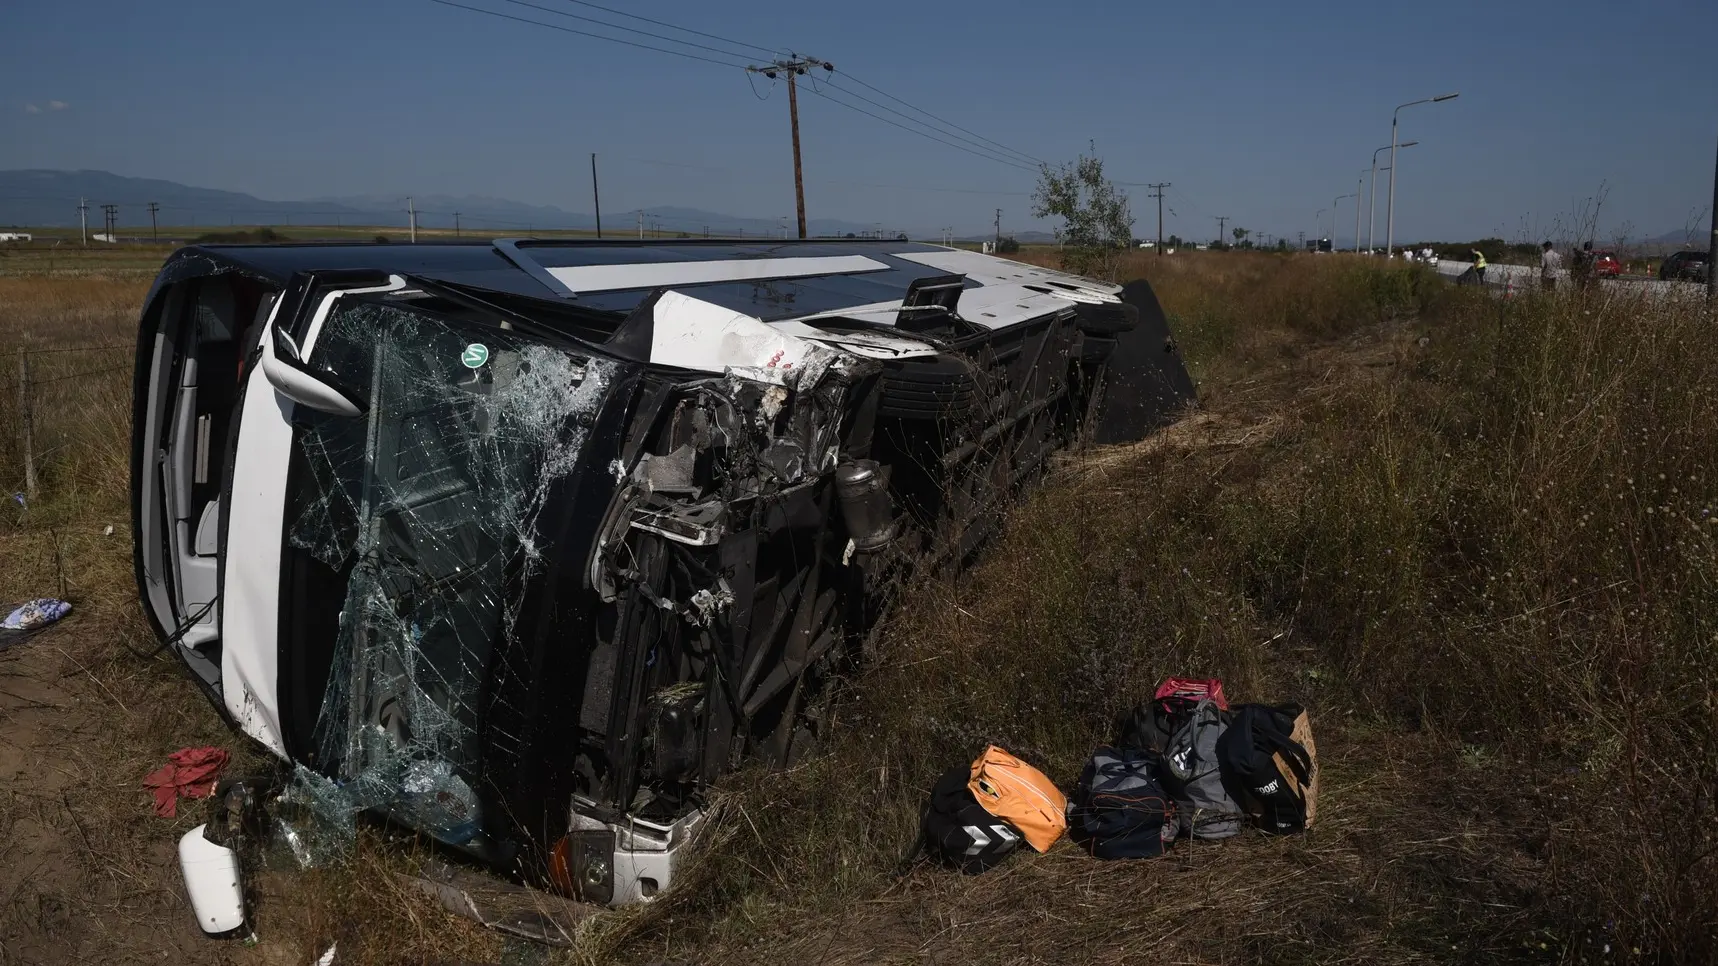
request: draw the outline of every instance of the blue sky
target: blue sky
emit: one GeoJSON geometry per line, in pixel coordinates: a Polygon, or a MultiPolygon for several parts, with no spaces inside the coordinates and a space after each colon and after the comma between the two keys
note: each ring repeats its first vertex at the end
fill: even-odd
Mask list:
{"type": "MultiPolygon", "coordinates": [[[[1397,237],[1537,236],[1608,184],[1602,234],[1631,222],[1636,236],[1677,230],[1710,201],[1718,109],[1709,45],[1718,32],[1718,2],[1677,0],[1641,5],[1614,2],[1222,3],[982,3],[605,0],[605,5],[754,44],[806,52],[834,62],[837,82],[879,100],[850,76],[1039,159],[1068,160],[1093,140],[1116,180],[1170,182],[1166,231],[1208,238],[1223,214],[1234,224],[1280,235],[1314,231],[1315,213],[1354,188],[1375,147],[1388,143],[1395,104],[1456,89],[1459,100],[1404,110],[1401,137],[1423,142],[1401,156],[1397,237]]],[[[58,0],[54,4],[15,1],[0,12],[0,168],[96,168],[285,200],[348,194],[486,195],[589,211],[589,151],[602,156],[604,213],[679,204],[759,218],[792,214],[793,202],[785,88],[760,101],[741,71],[498,19],[421,0],[161,0],[58,0]]],[[[987,230],[999,206],[1005,231],[1039,227],[1027,214],[1033,173],[975,157],[803,93],[800,100],[809,214],[910,229],[987,230]]],[[[496,0],[459,1],[579,29],[602,29],[496,0]]],[[[1156,204],[1133,188],[1137,234],[1155,232],[1156,204]]],[[[617,19],[561,0],[530,0],[569,13],[617,19]]],[[[1351,235],[1355,208],[1339,205],[1338,236],[1351,235]]]]}

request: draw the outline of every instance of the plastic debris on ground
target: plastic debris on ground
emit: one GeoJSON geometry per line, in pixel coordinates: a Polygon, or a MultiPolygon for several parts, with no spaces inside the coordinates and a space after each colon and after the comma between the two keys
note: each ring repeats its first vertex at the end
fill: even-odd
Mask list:
{"type": "Polygon", "coordinates": [[[151,790],[154,796],[154,811],[159,817],[176,818],[178,798],[182,797],[196,799],[205,798],[214,791],[218,775],[228,762],[229,754],[223,748],[205,747],[181,749],[170,754],[168,763],[143,778],[143,785],[151,790]]]}
{"type": "Polygon", "coordinates": [[[35,630],[58,621],[71,611],[71,605],[67,602],[51,598],[37,598],[25,602],[12,610],[4,620],[0,620],[0,628],[11,630],[35,630]]]}
{"type": "Polygon", "coordinates": [[[70,613],[72,607],[68,602],[52,598],[34,598],[9,609],[6,617],[0,620],[0,651],[57,622],[70,613]]]}

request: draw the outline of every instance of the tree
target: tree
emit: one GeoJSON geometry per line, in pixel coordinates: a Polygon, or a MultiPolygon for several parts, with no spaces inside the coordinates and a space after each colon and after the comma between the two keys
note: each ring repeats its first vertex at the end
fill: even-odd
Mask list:
{"type": "Polygon", "coordinates": [[[1178,248],[1182,246],[1182,240],[1178,235],[1172,234],[1168,238],[1166,243],[1168,247],[1178,248]]]}
{"type": "Polygon", "coordinates": [[[1239,227],[1231,229],[1231,233],[1235,240],[1235,245],[1240,246],[1242,243],[1251,232],[1247,229],[1239,227]]]}
{"type": "Polygon", "coordinates": [[[1004,236],[997,244],[997,254],[1014,254],[1018,253],[1020,249],[1020,245],[1016,239],[1012,236],[1004,236]]]}
{"type": "Polygon", "coordinates": [[[1032,197],[1033,215],[1040,218],[1057,217],[1063,221],[1054,233],[1062,246],[1062,266],[1074,272],[1115,280],[1121,261],[1131,242],[1133,220],[1126,194],[1105,178],[1102,159],[1082,153],[1076,161],[1055,167],[1041,165],[1039,180],[1032,197]]]}

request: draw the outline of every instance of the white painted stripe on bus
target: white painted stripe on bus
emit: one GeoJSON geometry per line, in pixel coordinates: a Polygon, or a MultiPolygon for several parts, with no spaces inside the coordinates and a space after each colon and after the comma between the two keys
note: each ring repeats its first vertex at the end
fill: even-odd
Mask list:
{"type": "Polygon", "coordinates": [[[575,293],[662,288],[718,282],[792,278],[861,273],[889,269],[887,264],[862,255],[659,262],[548,267],[547,271],[575,293]]]}

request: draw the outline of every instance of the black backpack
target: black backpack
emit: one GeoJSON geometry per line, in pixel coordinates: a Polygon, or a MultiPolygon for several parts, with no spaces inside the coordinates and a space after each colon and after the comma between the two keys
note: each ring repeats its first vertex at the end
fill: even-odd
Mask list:
{"type": "Polygon", "coordinates": [[[1296,739],[1297,724],[1310,745],[1310,732],[1303,709],[1296,705],[1274,706],[1251,704],[1234,708],[1229,726],[1216,745],[1224,782],[1261,830],[1271,834],[1291,834],[1303,831],[1310,822],[1316,802],[1317,772],[1314,751],[1296,739]]]}
{"type": "Polygon", "coordinates": [[[1149,751],[1119,749],[1107,746],[1098,748],[1083,770],[1074,800],[1074,813],[1069,825],[1071,837],[1098,859],[1152,858],[1163,854],[1173,842],[1177,832],[1176,811],[1159,778],[1157,754],[1149,751]]]}
{"type": "Polygon", "coordinates": [[[1122,748],[1162,753],[1167,747],[1170,738],[1179,727],[1178,715],[1163,707],[1160,703],[1154,701],[1141,704],[1119,723],[1117,744],[1122,748]]]}
{"type": "Polygon", "coordinates": [[[972,772],[969,765],[949,769],[937,782],[921,820],[920,839],[923,847],[939,860],[968,874],[976,874],[991,868],[1017,849],[1023,840],[1021,834],[1006,822],[994,816],[981,805],[967,787],[972,772]]]}
{"type": "Polygon", "coordinates": [[[1186,725],[1201,702],[1209,700],[1226,715],[1229,706],[1220,679],[1197,679],[1170,677],[1161,682],[1152,699],[1137,706],[1118,726],[1118,740],[1121,747],[1165,753],[1172,737],[1186,725]]]}

